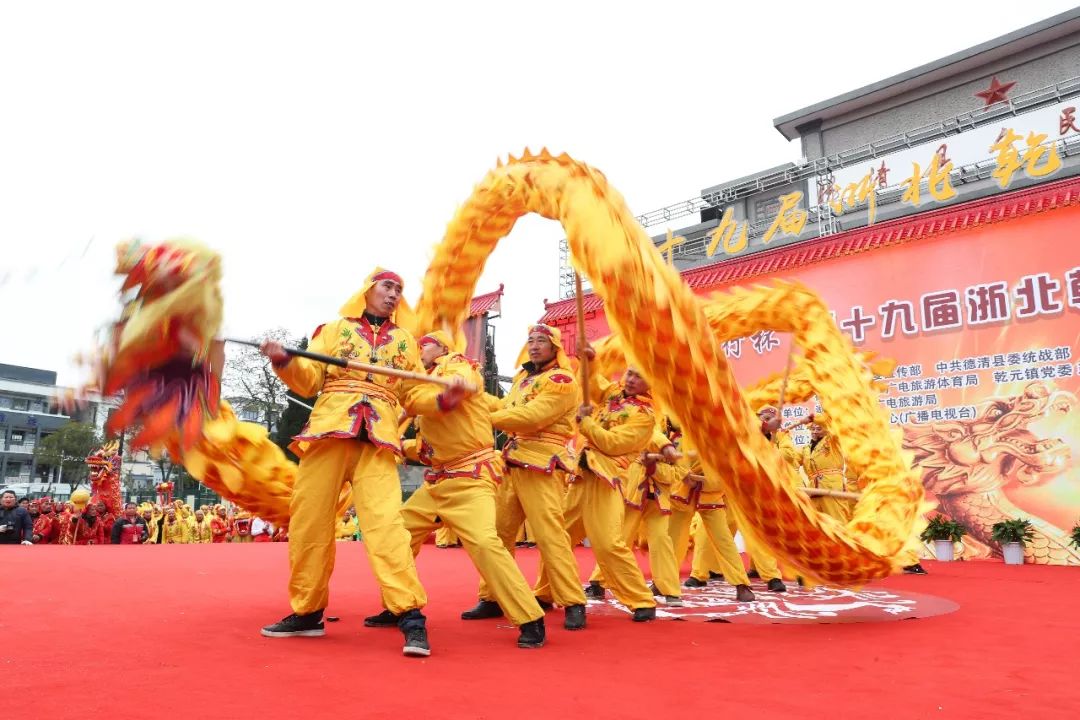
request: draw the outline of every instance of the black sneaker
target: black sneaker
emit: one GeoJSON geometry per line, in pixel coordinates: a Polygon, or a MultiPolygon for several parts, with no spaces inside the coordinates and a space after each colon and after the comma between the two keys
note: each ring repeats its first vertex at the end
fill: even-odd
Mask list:
{"type": "Polygon", "coordinates": [[[652,583],[648,586],[651,592],[654,597],[659,597],[661,594],[654,583],[652,583]]]}
{"type": "Polygon", "coordinates": [[[750,587],[747,585],[736,585],[736,602],[753,602],[756,598],[750,587]]]}
{"type": "Polygon", "coordinates": [[[537,597],[536,599],[538,604],[542,610],[546,612],[551,610],[555,607],[552,602],[537,597]]]}
{"type": "Polygon", "coordinates": [[[605,590],[598,581],[590,581],[588,585],[585,588],[585,594],[588,598],[602,600],[605,596],[605,590]]]}
{"type": "Polygon", "coordinates": [[[564,629],[574,631],[584,629],[586,625],[586,618],[585,605],[575,605],[567,606],[564,611],[565,616],[564,623],[564,629]]]}
{"type": "Polygon", "coordinates": [[[632,622],[647,622],[655,620],[656,616],[656,611],[655,607],[647,607],[643,608],[638,608],[633,611],[632,622]]]}
{"type": "Polygon", "coordinates": [[[503,612],[497,602],[486,600],[480,600],[475,607],[462,613],[461,618],[465,620],[471,620],[495,618],[503,616],[503,612]]]}
{"type": "Polygon", "coordinates": [[[724,581],[724,576],[723,574],[710,571],[709,574],[709,580],[724,581]]]}
{"type": "Polygon", "coordinates": [[[682,607],[683,603],[680,596],[664,596],[665,605],[672,607],[682,607]]]}
{"type": "Polygon", "coordinates": [[[403,655],[408,656],[426,657],[430,656],[431,652],[425,627],[415,627],[405,631],[405,641],[403,649],[403,655]]]}
{"type": "Polygon", "coordinates": [[[266,637],[280,638],[289,637],[320,637],[326,635],[322,619],[323,613],[322,609],[311,613],[304,615],[291,614],[274,624],[262,628],[261,634],[266,637]]]}
{"type": "Polygon", "coordinates": [[[707,586],[707,582],[696,578],[691,576],[684,581],[683,586],[687,588],[699,588],[707,586]]]}
{"type": "Polygon", "coordinates": [[[760,575],[756,569],[752,568],[747,572],[749,579],[760,579],[760,575]]]}
{"type": "Polygon", "coordinates": [[[911,574],[924,575],[928,574],[926,570],[922,567],[920,563],[916,563],[909,566],[904,567],[902,571],[906,574],[911,574]]]}
{"type": "Polygon", "coordinates": [[[783,593],[787,591],[786,586],[780,578],[774,578],[767,582],[767,589],[772,592],[777,593],[783,593]]]}
{"type": "Polygon", "coordinates": [[[543,647],[545,641],[546,635],[544,619],[540,619],[526,623],[520,626],[520,633],[517,642],[519,648],[531,649],[543,647]]]}
{"type": "Polygon", "coordinates": [[[405,636],[405,643],[402,651],[405,656],[415,656],[428,657],[431,653],[426,630],[426,619],[419,609],[413,609],[402,614],[399,618],[399,627],[405,636]]]}
{"type": "Polygon", "coordinates": [[[364,626],[369,627],[397,627],[400,617],[387,609],[377,615],[366,617],[363,622],[364,626]]]}

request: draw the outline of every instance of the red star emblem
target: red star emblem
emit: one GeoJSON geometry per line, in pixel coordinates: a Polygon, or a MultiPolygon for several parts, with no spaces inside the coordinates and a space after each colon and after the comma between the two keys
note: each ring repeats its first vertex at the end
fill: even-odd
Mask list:
{"type": "Polygon", "coordinates": [[[995,76],[993,76],[989,89],[975,93],[975,96],[984,100],[986,108],[998,102],[1005,101],[1007,93],[1016,85],[1016,81],[1001,84],[995,76]]]}

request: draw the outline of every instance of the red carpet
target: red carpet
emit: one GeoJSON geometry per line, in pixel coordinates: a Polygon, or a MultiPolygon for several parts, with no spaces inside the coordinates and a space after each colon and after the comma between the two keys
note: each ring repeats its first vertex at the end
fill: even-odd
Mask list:
{"type": "MultiPolygon", "coordinates": [[[[960,603],[959,611],[934,618],[870,624],[758,625],[665,622],[637,625],[620,616],[590,616],[588,630],[572,634],[561,629],[561,613],[548,613],[548,646],[532,652],[515,648],[516,630],[499,621],[463,622],[457,614],[475,602],[476,575],[463,551],[426,547],[418,562],[431,602],[427,611],[434,655],[426,661],[401,657],[399,631],[362,628],[361,618],[380,609],[360,544],[340,544],[329,613],[341,616],[322,639],[267,640],[257,629],[285,614],[286,547],[280,544],[146,547],[7,547],[0,549],[3,580],[0,607],[0,679],[12,717],[43,718],[153,717],[320,718],[659,718],[689,714],[857,718],[1076,718],[1078,693],[1074,667],[1080,644],[1080,568],[1008,567],[998,563],[926,564],[931,575],[890,578],[884,587],[945,597],[960,603]]],[[[530,580],[537,562],[535,549],[518,553],[530,580]]],[[[578,557],[583,572],[591,570],[592,556],[584,549],[578,557]]]]}

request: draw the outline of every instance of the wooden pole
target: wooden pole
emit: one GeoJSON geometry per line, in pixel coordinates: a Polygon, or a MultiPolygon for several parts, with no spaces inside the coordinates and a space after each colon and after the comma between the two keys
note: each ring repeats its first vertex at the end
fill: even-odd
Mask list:
{"type": "Polygon", "coordinates": [[[783,412],[785,401],[786,389],[793,363],[795,344],[794,337],[792,337],[787,360],[780,391],[779,403],[777,413],[777,421],[782,424],[783,412]]]}
{"type": "MultiPolygon", "coordinates": [[[[295,348],[285,347],[284,351],[291,356],[307,358],[319,362],[368,373],[402,378],[422,382],[436,383],[450,388],[458,384],[454,380],[441,377],[383,366],[364,363],[357,361],[338,358],[295,348]]],[[[261,344],[256,342],[226,337],[225,341],[259,348],[261,344]]],[[[470,383],[466,383],[462,386],[467,392],[475,393],[478,389],[470,383]]]]}
{"type": "Polygon", "coordinates": [[[578,358],[582,383],[583,400],[586,405],[591,404],[591,399],[589,383],[590,379],[590,365],[588,357],[584,351],[588,345],[585,333],[585,322],[583,306],[583,293],[581,275],[575,271],[575,301],[577,317],[577,330],[576,353],[578,358]]]}
{"type": "MultiPolygon", "coordinates": [[[[845,499],[858,500],[862,497],[861,493],[833,490],[818,488],[799,488],[802,492],[811,497],[829,497],[841,499],[845,499]]],[[[705,480],[705,475],[695,474],[691,474],[687,476],[691,481],[701,482],[705,480]]]]}

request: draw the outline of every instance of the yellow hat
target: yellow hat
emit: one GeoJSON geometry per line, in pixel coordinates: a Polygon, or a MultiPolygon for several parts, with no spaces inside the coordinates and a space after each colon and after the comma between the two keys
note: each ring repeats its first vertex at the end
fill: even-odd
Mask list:
{"type": "MultiPolygon", "coordinates": [[[[353,318],[361,317],[367,308],[367,295],[377,282],[384,280],[391,280],[397,283],[404,291],[404,282],[398,274],[377,266],[365,279],[360,289],[340,308],[339,313],[342,317],[353,318]]],[[[395,324],[413,332],[415,323],[414,313],[403,296],[402,296],[390,318],[395,324]]]]}
{"type": "MultiPolygon", "coordinates": [[[[573,370],[573,367],[565,351],[563,344],[561,331],[557,328],[543,324],[535,324],[529,326],[527,334],[540,333],[547,336],[552,344],[556,349],[556,361],[559,367],[568,370],[573,370]]],[[[517,358],[517,365],[520,369],[528,360],[528,345],[527,340],[517,358]]]]}

